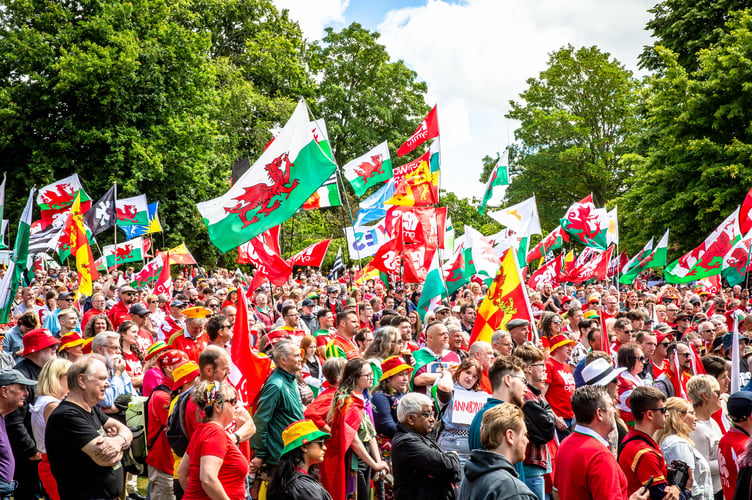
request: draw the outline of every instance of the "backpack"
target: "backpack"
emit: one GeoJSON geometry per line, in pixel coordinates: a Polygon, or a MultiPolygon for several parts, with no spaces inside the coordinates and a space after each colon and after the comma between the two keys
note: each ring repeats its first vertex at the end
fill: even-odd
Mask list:
{"type": "Polygon", "coordinates": [[[154,392],[159,391],[170,393],[170,389],[167,385],[161,384],[156,387],[148,398],[144,397],[134,397],[129,404],[125,414],[125,420],[133,435],[130,451],[132,457],[135,462],[139,464],[145,464],[146,459],[148,452],[154,445],[164,427],[160,429],[153,439],[149,443],[148,438],[148,407],[154,392]]]}
{"type": "Polygon", "coordinates": [[[172,406],[172,410],[168,417],[166,428],[165,432],[169,443],[176,455],[183,457],[187,449],[189,442],[188,432],[186,426],[186,410],[187,404],[193,392],[192,388],[177,397],[176,400],[172,406]]]}

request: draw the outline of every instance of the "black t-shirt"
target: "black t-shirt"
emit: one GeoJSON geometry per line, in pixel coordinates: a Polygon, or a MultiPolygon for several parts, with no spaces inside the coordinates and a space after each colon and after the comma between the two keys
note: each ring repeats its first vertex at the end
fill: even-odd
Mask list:
{"type": "Polygon", "coordinates": [[[118,497],[123,487],[123,469],[120,463],[114,466],[104,467],[97,465],[82,449],[85,445],[98,436],[105,436],[103,425],[109,418],[95,406],[90,413],[74,403],[63,401],[51,414],[47,424],[45,436],[46,449],[53,474],[56,478],[61,499],[114,498],[118,497]]]}

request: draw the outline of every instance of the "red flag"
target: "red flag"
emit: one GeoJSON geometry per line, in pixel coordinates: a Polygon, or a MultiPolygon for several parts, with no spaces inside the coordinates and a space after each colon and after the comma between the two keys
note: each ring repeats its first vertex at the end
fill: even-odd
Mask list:
{"type": "Polygon", "coordinates": [[[550,251],[560,248],[564,243],[569,241],[569,234],[562,230],[561,226],[557,226],[551,233],[546,236],[531,250],[529,252],[526,257],[526,261],[529,265],[533,261],[541,258],[550,251]]]}
{"type": "Polygon", "coordinates": [[[629,261],[629,259],[626,251],[623,251],[620,255],[612,260],[609,266],[607,273],[607,277],[615,277],[619,272],[629,261]]]}
{"type": "Polygon", "coordinates": [[[395,228],[400,227],[396,222],[402,217],[402,235],[405,244],[421,244],[431,247],[442,246],[443,248],[447,214],[447,207],[440,207],[436,208],[395,206],[388,209],[384,221],[385,231],[394,238],[398,234],[395,228]]]}
{"type": "Polygon", "coordinates": [[[271,359],[267,357],[261,357],[251,349],[251,339],[249,327],[246,299],[243,293],[238,294],[237,314],[233,329],[233,337],[231,349],[231,357],[232,363],[228,378],[237,391],[238,397],[245,407],[250,406],[254,402],[271,371],[271,359]]]}
{"type": "Polygon", "coordinates": [[[172,298],[173,286],[169,261],[169,250],[162,259],[163,261],[163,265],[153,293],[157,295],[163,293],[172,298]]]}
{"type": "Polygon", "coordinates": [[[439,131],[437,111],[437,106],[435,106],[428,114],[411,137],[399,148],[397,154],[401,157],[413,151],[414,149],[428,140],[439,136],[439,131]]]}
{"type": "Polygon", "coordinates": [[[527,282],[528,286],[534,290],[537,290],[538,285],[545,284],[550,284],[555,287],[558,283],[558,276],[562,269],[564,256],[564,251],[559,256],[538,268],[533,274],[527,282]]]}
{"type": "Polygon", "coordinates": [[[308,247],[286,260],[287,263],[291,266],[296,265],[314,267],[320,267],[327,252],[331,239],[327,239],[314,244],[308,247]]]}
{"type": "Polygon", "coordinates": [[[591,259],[583,265],[568,270],[561,280],[574,283],[580,283],[593,278],[605,279],[613,250],[614,246],[610,246],[607,251],[591,259]]]}
{"type": "Polygon", "coordinates": [[[390,240],[379,248],[371,261],[369,265],[389,275],[398,275],[400,272],[400,252],[397,246],[399,238],[390,240]]]}
{"type": "Polygon", "coordinates": [[[746,234],[752,227],[752,188],[747,194],[742,204],[739,215],[739,223],[742,235],[746,234]]]}
{"type": "Polygon", "coordinates": [[[282,286],[288,279],[292,271],[291,265],[282,258],[279,252],[279,226],[274,227],[265,231],[238,248],[238,263],[252,263],[267,277],[271,283],[278,286],[282,286]]]}

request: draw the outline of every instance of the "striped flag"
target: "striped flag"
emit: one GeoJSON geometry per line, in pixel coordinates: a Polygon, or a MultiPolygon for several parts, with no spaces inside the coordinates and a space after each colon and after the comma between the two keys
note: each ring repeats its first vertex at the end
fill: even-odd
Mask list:
{"type": "Polygon", "coordinates": [[[340,273],[344,273],[346,269],[342,257],[341,246],[340,246],[336,257],[333,266],[331,273],[332,275],[332,279],[339,279],[340,273]]]}
{"type": "Polygon", "coordinates": [[[18,231],[16,237],[13,254],[9,267],[0,284],[0,303],[2,310],[0,313],[0,323],[4,324],[8,322],[13,304],[22,274],[26,268],[28,257],[29,241],[32,213],[34,205],[34,196],[36,189],[32,187],[26,205],[19,221],[18,231]]]}

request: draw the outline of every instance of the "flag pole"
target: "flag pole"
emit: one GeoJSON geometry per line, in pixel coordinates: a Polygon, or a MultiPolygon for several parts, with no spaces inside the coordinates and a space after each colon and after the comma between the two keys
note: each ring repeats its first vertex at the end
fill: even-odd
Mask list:
{"type": "Polygon", "coordinates": [[[113,181],[114,192],[115,206],[116,204],[115,211],[115,223],[113,226],[114,242],[115,248],[117,245],[117,201],[118,197],[117,192],[117,183],[113,181]]]}

